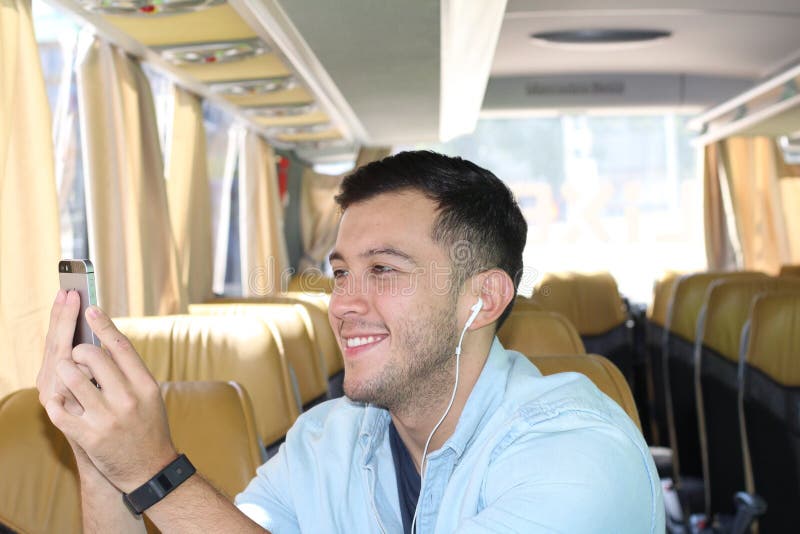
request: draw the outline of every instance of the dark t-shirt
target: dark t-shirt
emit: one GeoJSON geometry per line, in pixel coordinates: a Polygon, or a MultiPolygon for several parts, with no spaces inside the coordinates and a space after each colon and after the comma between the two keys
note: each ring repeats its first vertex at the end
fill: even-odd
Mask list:
{"type": "Polygon", "coordinates": [[[406,447],[392,422],[389,424],[389,439],[396,472],[399,501],[404,533],[409,534],[420,492],[421,478],[406,447]]]}

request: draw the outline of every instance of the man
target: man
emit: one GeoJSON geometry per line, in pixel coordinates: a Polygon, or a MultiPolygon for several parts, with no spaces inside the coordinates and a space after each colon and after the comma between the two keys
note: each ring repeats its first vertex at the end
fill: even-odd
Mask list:
{"type": "MultiPolygon", "coordinates": [[[[303,414],[288,434],[281,451],[261,468],[246,490],[236,498],[238,510],[196,474],[146,511],[155,524],[168,531],[287,532],[418,532],[664,532],[664,515],[658,476],[640,433],[620,408],[581,375],[563,374],[544,378],[526,358],[501,347],[494,334],[511,309],[521,269],[527,227],[509,189],[491,173],[467,161],[427,152],[407,152],[367,165],[346,178],[337,200],[344,211],[331,261],[336,281],[329,318],[345,357],[345,398],[329,401],[303,414]]],[[[120,504],[120,492],[133,492],[176,458],[156,384],[129,343],[98,308],[89,308],[86,317],[111,356],[87,344],[69,351],[78,305],[75,295],[60,293],[55,303],[39,387],[48,415],[69,439],[79,464],[86,532],[141,531],[141,523],[120,504]]]]}

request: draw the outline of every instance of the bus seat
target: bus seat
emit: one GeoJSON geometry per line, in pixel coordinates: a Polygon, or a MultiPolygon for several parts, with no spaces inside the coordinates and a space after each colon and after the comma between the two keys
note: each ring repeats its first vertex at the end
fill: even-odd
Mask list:
{"type": "Polygon", "coordinates": [[[559,313],[532,309],[518,309],[516,306],[496,335],[505,348],[517,351],[527,356],[550,355],[566,355],[585,354],[585,348],[577,331],[567,318],[559,313]]]}
{"type": "Polygon", "coordinates": [[[630,387],[618,368],[608,359],[602,356],[594,354],[577,354],[575,355],[544,355],[528,356],[528,358],[540,371],[544,376],[564,372],[577,372],[585,375],[604,393],[619,404],[641,431],[641,425],[630,387]]]}
{"type": "Polygon", "coordinates": [[[287,288],[289,292],[314,293],[325,293],[329,294],[333,292],[334,282],[333,278],[327,277],[318,272],[313,272],[309,273],[301,273],[294,276],[289,279],[287,288]]]}
{"type": "Polygon", "coordinates": [[[325,363],[314,342],[314,327],[306,308],[300,304],[290,303],[274,303],[270,304],[191,304],[188,311],[192,315],[249,315],[264,319],[272,324],[279,331],[285,355],[292,367],[297,382],[301,403],[305,409],[327,398],[328,386],[325,363]]]}
{"type": "Polygon", "coordinates": [[[535,310],[542,310],[542,307],[538,304],[531,298],[526,297],[519,295],[515,298],[513,310],[515,311],[520,310],[526,310],[530,309],[535,310]]]}
{"type": "Polygon", "coordinates": [[[39,402],[38,392],[34,387],[13,392],[0,401],[0,497],[0,523],[21,534],[46,534],[54,532],[81,533],[80,498],[80,486],[73,452],[63,434],[50,422],[44,409],[39,402]]]}
{"type": "Polygon", "coordinates": [[[250,399],[246,391],[237,382],[207,381],[190,382],[165,382],[161,384],[161,392],[164,399],[173,441],[180,451],[186,454],[201,473],[207,479],[230,500],[243,490],[255,475],[257,468],[267,460],[255,427],[255,417],[250,399]]]}
{"type": "Polygon", "coordinates": [[[665,365],[663,369],[665,378],[669,429],[676,482],[679,486],[685,482],[688,487],[690,478],[693,487],[699,488],[700,495],[692,501],[691,511],[700,512],[706,507],[703,501],[704,490],[701,482],[703,475],[702,458],[698,426],[697,401],[694,383],[694,350],[697,321],[706,298],[709,286],[718,279],[751,279],[755,277],[767,277],[763,274],[752,272],[705,272],[681,276],[675,284],[673,296],[668,308],[662,351],[665,365]]]}
{"type": "MultiPolygon", "coordinates": [[[[38,392],[34,387],[14,392],[0,401],[0,470],[3,482],[0,486],[0,523],[21,534],[80,533],[82,529],[79,479],[73,453],[64,436],[49,420],[38,399],[38,392]]],[[[215,382],[177,382],[161,384],[161,388],[172,433],[173,442],[179,450],[187,454],[199,471],[230,499],[248,484],[263,459],[255,429],[252,408],[244,390],[235,383],[215,382]]],[[[147,522],[148,532],[159,532],[147,522]]]]}
{"type": "Polygon", "coordinates": [[[779,276],[782,277],[800,277],[800,263],[795,265],[782,265],[780,269],[779,276]]]}
{"type": "Polygon", "coordinates": [[[288,293],[281,296],[246,298],[217,298],[206,302],[210,304],[254,304],[277,303],[298,303],[303,305],[308,313],[314,326],[314,335],[319,351],[323,355],[328,375],[330,397],[338,397],[343,395],[342,387],[344,364],[342,355],[328,318],[328,307],[329,295],[325,294],[295,293],[288,293]]]}
{"type": "Polygon", "coordinates": [[[158,381],[220,380],[239,382],[252,398],[258,432],[264,444],[270,446],[280,441],[299,415],[297,399],[290,377],[288,364],[276,341],[277,334],[263,321],[254,317],[221,317],[178,315],[174,316],[121,318],[114,320],[118,327],[131,341],[150,369],[167,367],[169,371],[167,377],[155,375],[158,381]]]}
{"type": "Polygon", "coordinates": [[[568,272],[545,274],[534,290],[532,300],[543,309],[563,314],[576,328],[588,352],[602,354],[611,360],[623,373],[632,389],[634,381],[633,342],[631,329],[626,325],[628,316],[614,278],[607,272],[589,274],[568,272]]]}
{"type": "Polygon", "coordinates": [[[653,444],[661,446],[669,446],[665,384],[663,366],[662,344],[669,305],[676,283],[681,274],[673,270],[664,274],[660,279],[655,282],[653,289],[653,300],[647,310],[647,317],[645,325],[645,341],[649,379],[652,385],[651,391],[653,405],[652,416],[654,421],[653,444]]]}
{"type": "Polygon", "coordinates": [[[767,502],[767,511],[759,520],[759,533],[766,534],[796,531],[798,522],[798,504],[800,500],[800,418],[798,410],[800,403],[800,308],[800,293],[764,293],[754,299],[742,345],[742,357],[740,361],[740,409],[743,416],[741,422],[745,438],[745,456],[749,457],[748,490],[762,496],[767,502]]]}
{"type": "Polygon", "coordinates": [[[706,503],[706,514],[721,514],[732,516],[736,513],[733,497],[737,491],[742,491],[745,487],[744,465],[738,414],[738,364],[742,329],[746,321],[754,296],[765,291],[775,291],[800,290],[800,280],[760,277],[750,279],[724,279],[713,282],[709,288],[706,302],[698,320],[698,338],[696,346],[696,372],[700,373],[696,379],[700,433],[704,465],[704,480],[706,503]]]}

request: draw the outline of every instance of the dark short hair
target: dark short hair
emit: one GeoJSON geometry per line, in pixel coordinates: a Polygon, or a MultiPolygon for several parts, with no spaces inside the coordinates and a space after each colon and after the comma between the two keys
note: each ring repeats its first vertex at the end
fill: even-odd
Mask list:
{"type": "MultiPolygon", "coordinates": [[[[352,205],[383,194],[410,190],[417,191],[436,203],[439,212],[431,235],[435,242],[450,250],[450,258],[453,264],[455,288],[459,288],[467,278],[487,269],[498,268],[506,272],[513,280],[515,293],[522,274],[522,255],[527,235],[527,224],[510,189],[491,172],[459,157],[450,157],[430,151],[407,151],[368,164],[357,169],[343,180],[336,201],[343,211],[352,205]]],[[[498,329],[510,313],[514,302],[513,298],[497,322],[498,329]]]]}

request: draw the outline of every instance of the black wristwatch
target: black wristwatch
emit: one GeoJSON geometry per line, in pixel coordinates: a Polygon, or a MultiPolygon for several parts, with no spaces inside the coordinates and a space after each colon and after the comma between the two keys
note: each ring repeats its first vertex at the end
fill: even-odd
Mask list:
{"type": "Polygon", "coordinates": [[[140,515],[147,509],[161,500],[172,491],[197,471],[185,454],[181,454],[180,456],[160,471],[152,478],[140,487],[128,494],[123,493],[122,498],[124,503],[133,514],[140,515]]]}

